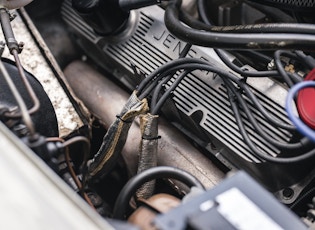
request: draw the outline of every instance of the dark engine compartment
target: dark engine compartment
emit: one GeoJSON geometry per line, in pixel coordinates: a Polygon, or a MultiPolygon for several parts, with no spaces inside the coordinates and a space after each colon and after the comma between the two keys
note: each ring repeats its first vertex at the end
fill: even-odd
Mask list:
{"type": "MultiPolygon", "coordinates": [[[[292,218],[292,226],[314,227],[314,165],[315,151],[313,87],[315,60],[314,54],[315,38],[314,1],[224,1],[220,0],[172,1],[133,1],[115,0],[105,1],[59,0],[55,1],[34,1],[15,11],[31,35],[64,94],[58,99],[46,90],[50,87],[45,80],[37,82],[37,74],[21,71],[18,56],[26,60],[22,55],[29,41],[23,39],[24,47],[14,40],[8,24],[13,24],[13,32],[19,35],[13,23],[20,19],[10,19],[6,8],[0,9],[0,18],[9,54],[4,54],[2,60],[26,106],[24,112],[2,70],[0,101],[1,121],[81,197],[106,220],[116,228],[165,229],[238,229],[236,225],[244,226],[232,211],[226,211],[224,198],[229,198],[225,190],[232,184],[247,196],[279,225],[264,225],[278,229],[288,229],[280,220],[284,218],[292,218]],[[257,182],[248,181],[248,186],[237,182],[224,182],[226,175],[235,174],[240,171],[244,171],[257,182]],[[191,195],[197,199],[190,204],[200,208],[187,215],[184,205],[191,195]],[[265,195],[260,189],[272,194],[271,200],[266,196],[266,204],[256,201],[255,190],[263,199],[265,195]],[[268,208],[274,205],[286,206],[282,214],[268,208]],[[67,102],[67,114],[55,108],[67,102]],[[214,201],[204,210],[202,205],[210,196],[214,201]],[[210,189],[205,198],[197,198],[204,188],[210,189]],[[179,218],[173,227],[165,223],[173,218],[179,218]],[[26,74],[28,81],[23,80],[23,85],[16,77],[26,74]],[[180,219],[187,221],[185,227],[179,224],[180,219]],[[28,89],[29,81],[36,96],[28,89]],[[6,56],[14,56],[14,61],[8,60],[6,56]],[[35,109],[37,96],[40,106],[35,109]],[[196,193],[189,187],[198,187],[196,193]]],[[[260,212],[253,211],[252,218],[266,223],[260,212]]],[[[244,209],[249,208],[247,198],[240,198],[244,203],[244,209]]],[[[51,90],[60,95],[52,85],[51,90]]]]}

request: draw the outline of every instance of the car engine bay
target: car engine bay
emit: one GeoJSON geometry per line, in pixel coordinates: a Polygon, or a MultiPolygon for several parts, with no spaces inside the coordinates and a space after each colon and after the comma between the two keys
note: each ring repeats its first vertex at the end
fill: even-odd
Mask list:
{"type": "MultiPolygon", "coordinates": [[[[314,82],[315,76],[315,1],[239,0],[66,0],[44,1],[28,0],[0,0],[0,18],[2,30],[0,73],[0,102],[1,134],[11,135],[46,166],[66,189],[68,196],[77,195],[85,211],[98,214],[91,219],[106,223],[102,228],[127,229],[312,229],[315,225],[315,130],[314,82]]],[[[79,225],[81,220],[73,219],[79,225]]]]}

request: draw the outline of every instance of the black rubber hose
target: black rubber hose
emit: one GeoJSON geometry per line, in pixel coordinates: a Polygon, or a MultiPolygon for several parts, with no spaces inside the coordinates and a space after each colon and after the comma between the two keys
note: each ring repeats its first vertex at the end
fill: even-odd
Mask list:
{"type": "MultiPolygon", "coordinates": [[[[242,76],[257,77],[267,77],[265,76],[274,77],[278,77],[279,75],[280,74],[276,71],[246,71],[231,62],[227,56],[227,52],[224,50],[218,49],[214,49],[214,50],[218,56],[219,56],[223,63],[227,66],[232,70],[242,75],[242,76]]],[[[180,17],[183,22],[187,25],[193,28],[202,30],[206,28],[206,26],[211,25],[209,20],[207,23],[206,21],[207,25],[193,18],[188,14],[182,11],[180,11],[180,17]]],[[[253,49],[248,51],[253,52],[253,49]]]]}
{"type": "Polygon", "coordinates": [[[165,166],[153,167],[155,168],[148,169],[130,179],[121,191],[116,201],[113,212],[113,219],[119,219],[123,220],[124,216],[129,204],[129,202],[132,197],[140,186],[147,182],[152,180],[165,178],[166,179],[175,179],[185,184],[189,187],[193,187],[194,186],[199,188],[205,191],[205,189],[201,182],[193,176],[185,171],[177,168],[165,166]]]}
{"type": "MultiPolygon", "coordinates": [[[[204,30],[211,32],[228,33],[292,33],[311,34],[315,34],[315,25],[311,24],[301,23],[270,23],[256,24],[244,25],[222,26],[217,26],[211,25],[210,21],[207,16],[203,15],[207,12],[202,12],[203,9],[205,9],[205,4],[198,9],[201,13],[200,17],[207,25],[204,26],[204,30]]],[[[178,1],[174,4],[181,4],[181,0],[175,0],[178,1]]]]}
{"type": "MultiPolygon", "coordinates": [[[[246,71],[241,68],[230,61],[225,50],[219,49],[213,49],[220,58],[224,64],[237,73],[238,73],[243,76],[254,77],[275,77],[273,78],[279,77],[279,73],[278,72],[274,70],[260,71],[246,71]]],[[[193,28],[198,29],[204,30],[208,27],[206,26],[211,26],[211,22],[205,18],[203,18],[207,16],[203,15],[200,15],[202,20],[206,23],[199,22],[201,21],[196,20],[188,14],[182,11],[180,11],[180,19],[187,25],[193,28]]],[[[248,50],[248,52],[255,52],[256,55],[260,55],[261,56],[259,57],[264,59],[264,61],[271,62],[270,58],[264,55],[259,53],[252,50],[248,50]]],[[[198,1],[199,4],[206,4],[202,1],[198,1]]],[[[200,9],[204,6],[199,6],[200,9]]]]}
{"type": "MultiPolygon", "coordinates": [[[[282,32],[266,34],[262,33],[252,33],[247,34],[241,33],[236,33],[238,30],[233,30],[234,33],[218,32],[203,31],[188,27],[182,24],[179,19],[179,9],[181,4],[181,0],[177,0],[174,2],[169,4],[165,12],[165,23],[169,31],[181,40],[197,45],[208,47],[232,49],[287,49],[312,50],[315,46],[315,36],[310,34],[290,33],[286,34],[282,32]]],[[[314,32],[314,25],[310,31],[314,32]]]]}

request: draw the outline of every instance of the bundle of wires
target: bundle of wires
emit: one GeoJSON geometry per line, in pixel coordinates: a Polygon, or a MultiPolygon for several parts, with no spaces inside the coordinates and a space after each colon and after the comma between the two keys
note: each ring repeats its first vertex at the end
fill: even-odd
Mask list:
{"type": "MultiPolygon", "coordinates": [[[[172,78],[173,73],[169,71],[166,76],[155,77],[154,72],[145,80],[140,84],[137,90],[138,95],[140,99],[147,98],[153,91],[153,98],[151,101],[151,108],[150,112],[140,116],[140,122],[141,140],[139,150],[139,156],[138,167],[137,174],[141,173],[146,170],[153,168],[157,165],[158,141],[160,137],[158,134],[158,125],[159,111],[162,106],[170,95],[170,93],[166,93],[157,105],[157,102],[160,91],[162,91],[163,85],[172,78]]],[[[137,191],[136,196],[138,199],[141,198],[147,199],[153,195],[155,185],[155,181],[151,181],[142,185],[137,191]]],[[[181,58],[185,57],[191,47],[191,44],[187,44],[184,48],[180,55],[180,59],[181,58]]]]}
{"type": "Polygon", "coordinates": [[[142,99],[140,100],[137,96],[135,91],[129,98],[121,112],[117,117],[108,130],[103,139],[102,144],[96,155],[88,163],[88,170],[87,174],[86,179],[101,178],[105,176],[115,165],[123,147],[126,141],[130,127],[136,116],[146,113],[148,109],[147,99],[142,99]]]}
{"type": "MultiPolygon", "coordinates": [[[[260,159],[281,164],[297,162],[308,159],[315,155],[315,150],[311,150],[299,155],[287,157],[274,157],[267,154],[258,147],[251,138],[246,129],[244,123],[241,113],[244,113],[249,122],[266,141],[283,152],[290,152],[309,148],[312,142],[307,137],[302,137],[299,141],[292,143],[285,142],[273,139],[264,129],[258,121],[250,108],[248,100],[245,99],[245,95],[249,99],[253,105],[265,119],[266,121],[279,128],[293,132],[297,131],[294,125],[279,120],[267,111],[250,87],[246,82],[246,78],[240,77],[230,72],[216,66],[212,66],[207,62],[203,60],[190,58],[184,58],[172,61],[158,68],[145,79],[138,87],[139,97],[147,96],[152,93],[151,106],[150,110],[152,114],[157,114],[165,102],[180,83],[184,77],[196,70],[202,70],[212,72],[218,74],[222,79],[227,89],[229,99],[233,113],[240,132],[245,142],[253,153],[260,159]],[[164,85],[172,79],[172,83],[160,98],[159,95],[164,85]],[[176,71],[177,75],[173,76],[176,71]]],[[[294,78],[290,74],[289,79],[291,80],[283,79],[288,84],[294,78]]],[[[278,73],[278,78],[285,78],[282,74],[278,73]]],[[[246,75],[246,77],[251,77],[251,75],[246,75]]],[[[279,51],[278,53],[282,55],[282,53],[279,51]]]]}

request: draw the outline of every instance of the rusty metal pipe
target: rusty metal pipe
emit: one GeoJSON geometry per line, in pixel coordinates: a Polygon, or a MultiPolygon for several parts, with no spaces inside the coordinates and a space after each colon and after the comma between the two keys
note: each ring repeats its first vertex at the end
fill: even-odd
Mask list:
{"type": "MultiPolygon", "coordinates": [[[[89,110],[96,117],[103,123],[106,128],[115,120],[116,116],[124,105],[129,96],[125,91],[120,88],[104,76],[82,61],[74,61],[66,67],[64,72],[67,80],[76,95],[89,110]]],[[[158,149],[158,165],[177,167],[190,173],[199,179],[205,187],[210,188],[217,184],[224,177],[224,173],[206,157],[190,144],[181,133],[165,120],[161,118],[159,121],[159,134],[162,138],[159,140],[158,149]]],[[[124,148],[122,154],[127,164],[128,169],[131,175],[134,175],[137,171],[140,137],[141,139],[139,124],[137,119],[130,128],[128,137],[124,148]]]]}

